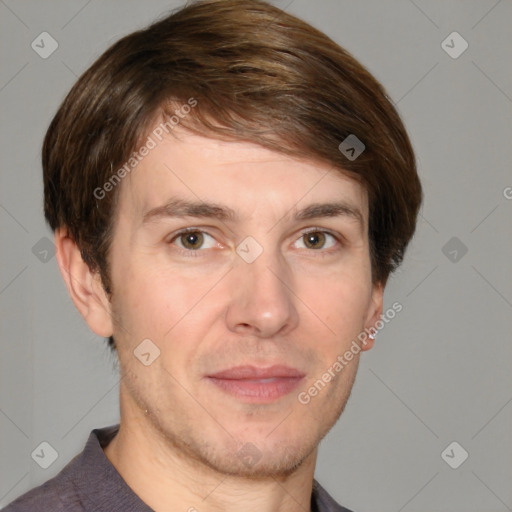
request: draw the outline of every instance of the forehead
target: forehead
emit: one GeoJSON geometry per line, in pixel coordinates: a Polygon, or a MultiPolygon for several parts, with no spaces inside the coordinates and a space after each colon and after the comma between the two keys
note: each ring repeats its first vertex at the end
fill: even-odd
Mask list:
{"type": "Polygon", "coordinates": [[[135,220],[145,221],[157,208],[173,202],[176,208],[176,199],[198,206],[202,203],[227,207],[220,215],[226,214],[230,219],[239,221],[257,214],[262,220],[268,215],[283,215],[292,210],[296,211],[308,205],[324,203],[336,203],[360,214],[363,227],[367,222],[367,195],[363,186],[339,170],[325,163],[285,155],[249,142],[223,141],[176,130],[173,134],[163,137],[138,164],[129,176],[127,185],[128,192],[121,193],[121,208],[130,211],[135,220]]]}

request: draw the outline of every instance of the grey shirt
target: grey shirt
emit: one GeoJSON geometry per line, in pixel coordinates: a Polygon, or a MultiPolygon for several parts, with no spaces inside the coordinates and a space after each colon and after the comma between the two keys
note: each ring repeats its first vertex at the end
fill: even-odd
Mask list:
{"type": "MultiPolygon", "coordinates": [[[[116,434],[119,428],[118,424],[98,429],[92,430],[83,451],[72,459],[55,477],[22,495],[4,508],[3,512],[151,512],[155,512],[139,498],[126,483],[102,451],[116,434]]],[[[311,506],[312,512],[352,512],[337,504],[321,486],[314,479],[311,506]]]]}

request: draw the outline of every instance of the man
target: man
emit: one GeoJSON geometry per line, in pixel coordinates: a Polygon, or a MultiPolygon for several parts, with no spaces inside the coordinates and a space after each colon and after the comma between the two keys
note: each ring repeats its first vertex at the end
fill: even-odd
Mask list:
{"type": "Polygon", "coordinates": [[[127,36],[108,49],[74,85],[49,127],[43,149],[45,216],[55,235],[58,263],[71,297],[93,332],[106,338],[119,356],[121,424],[92,431],[86,446],[56,477],[14,501],[5,511],[273,511],[344,511],[313,478],[318,445],[341,415],[353,385],[361,351],[371,349],[383,312],[383,291],[389,275],[400,264],[414,231],[422,192],[409,139],[382,87],[354,58],[319,31],[263,1],[252,0],[209,0],[190,4],[146,29],[127,36]]]}

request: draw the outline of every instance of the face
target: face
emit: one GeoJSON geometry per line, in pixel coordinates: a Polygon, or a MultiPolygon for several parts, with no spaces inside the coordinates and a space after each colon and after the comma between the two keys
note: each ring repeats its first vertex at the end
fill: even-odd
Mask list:
{"type": "Polygon", "coordinates": [[[155,433],[164,445],[225,474],[262,476],[286,474],[307,458],[337,420],[349,396],[357,369],[359,353],[312,396],[308,391],[351,345],[360,332],[380,318],[382,289],[372,286],[368,239],[368,204],[365,190],[358,183],[323,164],[294,159],[249,143],[218,141],[182,132],[178,138],[169,136],[159,143],[122,182],[110,257],[113,291],[112,312],[114,333],[123,377],[121,384],[122,410],[139,427],[155,433]],[[312,398],[306,404],[304,391],[312,398]]]}

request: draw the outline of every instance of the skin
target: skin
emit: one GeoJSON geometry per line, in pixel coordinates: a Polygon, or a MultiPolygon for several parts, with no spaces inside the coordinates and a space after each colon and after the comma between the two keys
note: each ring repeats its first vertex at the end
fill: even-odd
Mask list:
{"type": "MultiPolygon", "coordinates": [[[[361,331],[374,325],[382,313],[383,286],[372,283],[368,239],[368,207],[366,191],[360,184],[323,163],[295,159],[246,142],[224,142],[176,130],[156,146],[122,182],[110,257],[114,298],[109,302],[97,274],[89,270],[76,246],[63,229],[56,231],[57,260],[71,297],[91,329],[101,337],[115,336],[122,378],[120,383],[121,425],[119,433],[103,451],[135,493],[157,512],[170,510],[227,511],[309,511],[318,444],[339,418],[353,386],[360,353],[305,406],[297,400],[298,393],[308,389],[348,348],[361,331]],[[213,385],[206,375],[243,364],[265,367],[281,363],[298,369],[306,375],[296,390],[270,403],[251,403],[233,396],[213,385]],[[240,217],[235,221],[212,218],[156,218],[144,224],[143,213],[175,197],[194,201],[210,201],[231,207],[240,217]],[[363,225],[348,215],[294,221],[293,212],[311,204],[341,200],[362,212],[363,225]],[[252,263],[247,263],[235,250],[247,236],[252,236],[264,250],[252,263]],[[147,338],[161,351],[159,357],[146,367],[133,352],[147,338]],[[246,464],[237,452],[250,442],[261,457],[253,464],[246,464]],[[177,231],[188,226],[201,231],[190,249],[190,238],[176,236],[177,231]],[[310,244],[303,231],[318,233],[310,244]]],[[[370,341],[360,349],[367,350],[374,344],[370,341]]]]}

